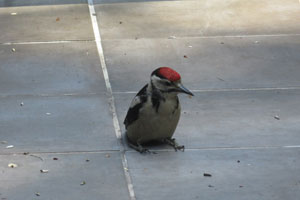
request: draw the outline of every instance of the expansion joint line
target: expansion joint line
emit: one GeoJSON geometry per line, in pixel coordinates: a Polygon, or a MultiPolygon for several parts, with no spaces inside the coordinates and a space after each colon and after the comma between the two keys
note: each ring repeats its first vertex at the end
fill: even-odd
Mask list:
{"type": "Polygon", "coordinates": [[[117,117],[115,103],[111,86],[108,73],[106,64],[102,45],[100,32],[97,19],[94,5],[93,0],[88,0],[88,6],[94,33],[95,39],[96,44],[102,70],[105,81],[107,91],[109,100],[109,104],[112,115],[115,132],[117,139],[118,139],[121,150],[121,156],[123,168],[126,180],[130,198],[132,200],[136,200],[135,194],[133,188],[132,182],[128,169],[128,164],[125,153],[125,147],[122,141],[120,125],[117,117]]]}

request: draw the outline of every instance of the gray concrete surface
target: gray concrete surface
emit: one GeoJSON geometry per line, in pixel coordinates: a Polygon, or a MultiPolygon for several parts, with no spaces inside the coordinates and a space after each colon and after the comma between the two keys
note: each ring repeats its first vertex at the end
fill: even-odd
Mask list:
{"type": "Polygon", "coordinates": [[[300,3],[296,0],[255,1],[221,0],[174,1],[98,0],[94,1],[107,68],[116,108],[117,118],[124,136],[123,120],[131,100],[137,91],[148,81],[151,71],[160,66],[174,67],[182,76],[184,84],[196,94],[192,99],[182,95],[182,116],[175,134],[179,143],[186,146],[186,152],[174,152],[172,148],[158,144],[149,147],[158,153],[141,155],[117,139],[113,122],[110,95],[107,91],[97,50],[88,5],[84,0],[48,0],[12,1],[0,0],[0,196],[0,200],[39,199],[96,199],[179,200],[183,199],[278,200],[282,199],[295,200],[300,197],[300,124],[300,57],[300,3]],[[130,197],[128,188],[132,182],[134,198],[130,197]],[[203,173],[210,173],[212,177],[204,177],[203,173]],[[41,174],[40,169],[50,170],[41,174]],[[17,164],[14,169],[8,164],[17,164]],[[123,161],[127,158],[128,166],[123,161]]]}

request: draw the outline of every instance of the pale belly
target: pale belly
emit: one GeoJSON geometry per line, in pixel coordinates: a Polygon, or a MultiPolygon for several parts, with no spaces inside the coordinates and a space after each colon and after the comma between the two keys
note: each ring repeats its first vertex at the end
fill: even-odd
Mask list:
{"type": "Polygon", "coordinates": [[[143,144],[155,140],[161,140],[167,138],[172,138],[178,123],[180,116],[181,109],[179,104],[177,108],[174,113],[174,103],[170,107],[170,102],[165,103],[161,103],[157,113],[151,108],[152,104],[149,104],[140,112],[139,119],[132,124],[132,125],[127,128],[127,135],[131,142],[143,144]]]}

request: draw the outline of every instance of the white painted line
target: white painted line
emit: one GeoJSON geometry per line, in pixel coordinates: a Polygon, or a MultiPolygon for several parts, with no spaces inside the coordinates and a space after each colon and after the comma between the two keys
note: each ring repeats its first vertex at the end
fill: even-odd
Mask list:
{"type": "Polygon", "coordinates": [[[190,90],[193,92],[216,92],[220,91],[224,92],[237,91],[264,91],[281,90],[296,90],[300,89],[300,86],[296,87],[281,87],[275,88],[277,87],[271,88],[236,88],[220,89],[206,89],[200,90],[202,89],[198,90],[190,90]]]}
{"type": "MultiPolygon", "coordinates": [[[[271,88],[231,88],[225,89],[227,88],[221,89],[207,89],[191,90],[193,92],[223,92],[240,91],[268,91],[285,90],[299,90],[300,88],[300,86],[296,87],[287,87],[275,88],[277,87],[271,88]]],[[[139,91],[127,91],[121,92],[121,91],[119,92],[113,92],[113,94],[135,94],[139,91]]]]}
{"type": "Polygon", "coordinates": [[[60,41],[41,41],[25,42],[12,42],[0,43],[0,45],[16,45],[31,44],[58,44],[65,43],[80,42],[94,42],[94,40],[62,40],[60,41]]]}
{"type": "Polygon", "coordinates": [[[109,103],[111,111],[113,116],[113,123],[117,139],[120,141],[121,155],[123,169],[125,176],[129,193],[130,199],[132,200],[136,200],[135,193],[133,187],[131,178],[129,173],[127,159],[126,160],[125,149],[124,145],[122,142],[120,125],[117,117],[114,98],[113,95],[111,86],[108,73],[102,46],[101,41],[101,37],[99,29],[95,10],[93,2],[93,0],[88,0],[88,2],[89,10],[93,28],[95,39],[96,44],[102,69],[108,94],[109,96],[109,103]]]}
{"type": "MultiPolygon", "coordinates": [[[[292,145],[290,146],[256,146],[250,147],[252,146],[246,147],[212,147],[194,148],[185,148],[185,151],[206,151],[229,150],[253,150],[270,149],[275,149],[292,148],[296,148],[294,149],[300,148],[300,145],[292,145]]],[[[168,149],[160,149],[152,150],[155,152],[174,152],[174,149],[170,149],[172,148],[168,149]]],[[[129,150],[128,153],[138,153],[137,151],[133,150],[129,150]]]]}

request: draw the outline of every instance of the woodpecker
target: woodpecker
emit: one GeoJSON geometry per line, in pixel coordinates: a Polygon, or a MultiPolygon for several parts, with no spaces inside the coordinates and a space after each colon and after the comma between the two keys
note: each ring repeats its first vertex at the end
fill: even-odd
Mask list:
{"type": "Polygon", "coordinates": [[[174,151],[180,150],[184,151],[184,146],[179,145],[174,138],[172,138],[180,117],[181,111],[180,103],[177,95],[180,93],[184,93],[193,96],[193,93],[183,86],[181,82],[181,77],[179,73],[168,67],[160,67],[153,71],[150,78],[150,82],[143,87],[136,95],[132,101],[124,121],[126,132],[127,140],[130,147],[142,153],[145,152],[149,152],[149,150],[143,147],[143,144],[153,141],[159,141],[172,146],[176,150],[174,151]]]}

